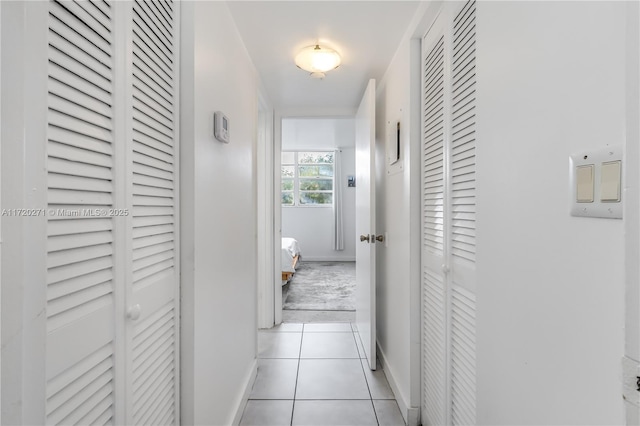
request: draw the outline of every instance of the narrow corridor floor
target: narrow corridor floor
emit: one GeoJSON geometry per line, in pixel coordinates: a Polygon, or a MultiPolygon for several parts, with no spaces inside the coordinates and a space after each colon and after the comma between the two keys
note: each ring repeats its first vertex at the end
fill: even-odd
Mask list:
{"type": "Polygon", "coordinates": [[[258,368],[257,377],[241,420],[241,425],[272,426],[300,425],[337,426],[363,426],[367,425],[398,426],[405,425],[393,393],[379,364],[377,371],[371,371],[367,364],[362,346],[350,323],[309,323],[305,324],[285,323],[271,329],[258,331],[258,368]]]}

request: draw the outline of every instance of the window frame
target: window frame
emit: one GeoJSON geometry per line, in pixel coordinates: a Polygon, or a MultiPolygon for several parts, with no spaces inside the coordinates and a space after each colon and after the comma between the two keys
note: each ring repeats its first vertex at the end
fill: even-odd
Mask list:
{"type": "Polygon", "coordinates": [[[281,177],[280,200],[280,204],[282,208],[333,208],[335,204],[335,187],[336,183],[335,168],[335,154],[332,163],[299,163],[299,154],[304,153],[334,153],[336,150],[326,149],[308,149],[304,150],[281,150],[281,166],[280,173],[281,177]],[[312,178],[300,177],[299,172],[300,165],[305,165],[316,166],[325,164],[332,166],[332,177],[322,179],[327,180],[331,179],[332,185],[332,190],[320,190],[308,191],[300,190],[300,180],[313,180],[312,178]],[[330,193],[332,202],[324,204],[302,204],[299,199],[301,192],[322,193],[330,193]],[[293,193],[293,204],[282,204],[282,193],[293,193]],[[282,167],[293,167],[294,173],[293,177],[284,177],[282,174],[282,167]],[[283,153],[292,153],[294,156],[294,163],[285,163],[282,159],[283,153]],[[293,190],[284,190],[282,187],[284,180],[293,179],[293,190]]]}

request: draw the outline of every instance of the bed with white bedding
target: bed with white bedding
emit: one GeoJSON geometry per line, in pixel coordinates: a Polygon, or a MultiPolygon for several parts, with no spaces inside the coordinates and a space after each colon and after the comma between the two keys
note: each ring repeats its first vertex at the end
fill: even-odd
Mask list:
{"type": "Polygon", "coordinates": [[[298,241],[293,238],[282,237],[282,253],[281,257],[282,269],[282,279],[284,283],[289,281],[294,273],[298,262],[301,256],[300,248],[298,241]]]}

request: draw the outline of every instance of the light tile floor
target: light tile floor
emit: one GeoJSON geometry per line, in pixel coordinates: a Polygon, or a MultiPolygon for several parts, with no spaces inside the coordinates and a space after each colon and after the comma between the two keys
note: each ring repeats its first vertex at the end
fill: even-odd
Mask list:
{"type": "Polygon", "coordinates": [[[303,324],[285,323],[268,330],[260,330],[258,336],[258,373],[240,425],[279,426],[291,425],[348,426],[378,425],[383,426],[405,426],[404,422],[395,399],[382,370],[371,371],[368,367],[361,344],[350,323],[303,324]]]}

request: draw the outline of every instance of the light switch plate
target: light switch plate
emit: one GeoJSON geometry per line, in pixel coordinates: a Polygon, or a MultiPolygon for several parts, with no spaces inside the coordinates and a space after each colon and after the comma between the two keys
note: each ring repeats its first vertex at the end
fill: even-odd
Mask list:
{"type": "Polygon", "coordinates": [[[621,190],[622,186],[623,151],[621,146],[614,146],[599,150],[576,153],[570,157],[570,203],[572,216],[622,219],[623,203],[621,190]]]}

